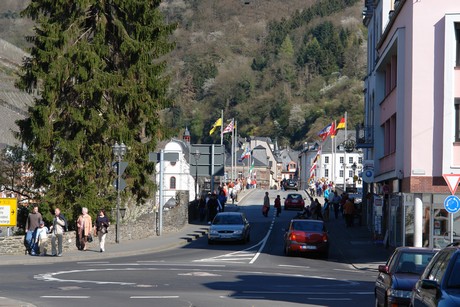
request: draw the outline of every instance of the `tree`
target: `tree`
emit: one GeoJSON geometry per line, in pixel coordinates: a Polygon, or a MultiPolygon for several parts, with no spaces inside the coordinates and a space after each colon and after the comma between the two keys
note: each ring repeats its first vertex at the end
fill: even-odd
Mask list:
{"type": "Polygon", "coordinates": [[[150,195],[153,184],[149,175],[154,171],[154,165],[148,161],[148,153],[154,149],[159,132],[159,123],[158,111],[168,105],[166,94],[169,79],[164,74],[166,63],[160,58],[173,49],[175,45],[168,40],[175,26],[165,24],[159,9],[160,0],[119,0],[103,1],[33,0],[21,14],[36,21],[35,35],[29,39],[33,44],[30,52],[31,56],[25,61],[19,87],[29,92],[38,90],[38,97],[27,118],[18,122],[20,129],[19,138],[27,147],[31,155],[30,163],[34,173],[35,185],[44,191],[42,198],[51,208],[57,206],[69,216],[76,216],[83,205],[94,212],[99,208],[109,208],[116,194],[111,184],[115,175],[112,168],[112,146],[116,141],[125,143],[129,148],[125,158],[129,163],[126,176],[129,190],[140,203],[150,195]]]}

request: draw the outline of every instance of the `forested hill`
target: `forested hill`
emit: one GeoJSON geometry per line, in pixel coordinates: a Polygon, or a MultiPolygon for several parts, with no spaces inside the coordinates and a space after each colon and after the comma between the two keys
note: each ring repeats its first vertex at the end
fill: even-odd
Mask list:
{"type": "MultiPolygon", "coordinates": [[[[317,133],[333,120],[339,120],[344,112],[348,112],[350,128],[362,121],[363,105],[362,91],[366,60],[366,30],[362,25],[362,0],[167,0],[160,4],[168,23],[178,23],[173,39],[177,47],[167,58],[171,80],[170,87],[171,107],[161,114],[164,121],[163,137],[181,134],[186,125],[192,133],[192,142],[217,142],[219,135],[208,136],[210,128],[223,110],[225,122],[234,117],[238,122],[238,133],[242,136],[269,136],[280,144],[299,148],[304,141],[317,139],[317,133]]],[[[20,18],[18,12],[31,0],[5,0],[0,2],[0,37],[25,49],[26,41],[17,38],[30,34],[31,24],[20,18]]]]}
{"type": "Polygon", "coordinates": [[[363,1],[353,0],[326,0],[316,1],[232,0],[220,1],[212,0],[178,1],[166,1],[163,7],[169,21],[179,23],[175,38],[178,46],[171,56],[173,106],[165,115],[169,127],[180,128],[188,126],[192,134],[192,141],[211,142],[219,138],[217,134],[210,137],[208,131],[224,109],[224,120],[235,118],[238,122],[238,133],[243,136],[270,136],[281,145],[290,145],[298,148],[307,140],[317,140],[317,133],[333,120],[339,120],[346,110],[349,116],[349,128],[362,121],[363,107],[362,94],[366,60],[366,35],[361,16],[363,1]]]}

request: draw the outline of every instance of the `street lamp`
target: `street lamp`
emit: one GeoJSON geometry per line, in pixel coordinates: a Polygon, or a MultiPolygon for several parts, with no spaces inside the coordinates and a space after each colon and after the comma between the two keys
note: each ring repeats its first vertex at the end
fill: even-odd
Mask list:
{"type": "Polygon", "coordinates": [[[119,144],[116,142],[112,147],[113,154],[117,161],[116,163],[117,173],[116,187],[117,191],[117,196],[116,217],[116,234],[115,239],[116,243],[119,243],[119,231],[120,209],[120,189],[121,191],[120,185],[121,173],[120,166],[121,160],[126,153],[127,151],[127,146],[123,143],[119,144]]]}
{"type": "Polygon", "coordinates": [[[351,167],[353,171],[353,188],[356,189],[356,172],[357,166],[356,162],[354,162],[351,167]]]}
{"type": "Polygon", "coordinates": [[[191,154],[194,156],[195,162],[195,199],[197,199],[198,193],[197,176],[198,178],[198,161],[200,157],[200,153],[198,149],[196,149],[195,153],[191,154]]]}

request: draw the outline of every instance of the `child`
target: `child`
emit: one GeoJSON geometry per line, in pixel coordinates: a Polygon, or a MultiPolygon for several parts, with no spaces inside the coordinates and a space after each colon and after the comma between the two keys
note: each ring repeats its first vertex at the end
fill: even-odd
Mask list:
{"type": "MultiPolygon", "coordinates": [[[[41,256],[45,256],[46,254],[46,250],[48,238],[48,234],[49,230],[48,229],[45,225],[44,221],[40,221],[39,227],[37,229],[35,236],[35,243],[38,244],[39,254],[41,256]]],[[[34,252],[38,252],[37,250],[34,252]]]]}

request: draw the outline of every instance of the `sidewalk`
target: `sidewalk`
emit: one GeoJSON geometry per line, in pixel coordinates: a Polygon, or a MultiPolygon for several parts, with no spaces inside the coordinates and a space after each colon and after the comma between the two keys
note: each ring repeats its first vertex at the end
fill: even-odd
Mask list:
{"type": "MultiPolygon", "coordinates": [[[[355,224],[353,227],[346,227],[345,220],[340,214],[336,220],[333,211],[331,211],[329,221],[326,222],[326,226],[329,232],[331,243],[331,248],[335,248],[350,265],[359,270],[366,270],[377,271],[380,264],[385,264],[393,252],[393,248],[385,248],[382,244],[378,244],[373,240],[372,235],[367,226],[360,226],[355,224]]],[[[318,199],[324,205],[324,197],[313,197],[318,199]]]]}

